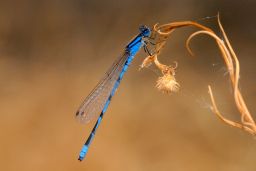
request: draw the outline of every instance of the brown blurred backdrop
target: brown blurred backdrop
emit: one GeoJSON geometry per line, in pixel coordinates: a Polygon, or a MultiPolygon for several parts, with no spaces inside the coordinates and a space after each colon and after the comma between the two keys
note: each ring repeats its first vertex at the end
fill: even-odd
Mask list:
{"type": "Polygon", "coordinates": [[[0,1],[0,142],[0,170],[13,171],[33,171],[102,170],[106,171],[123,170],[135,171],[150,170],[196,171],[200,170],[251,171],[256,170],[256,140],[246,133],[223,124],[209,109],[210,102],[207,92],[207,85],[211,84],[219,106],[229,119],[240,120],[232,99],[230,85],[222,60],[213,40],[206,36],[199,36],[192,41],[192,47],[196,55],[193,59],[184,48],[185,38],[196,29],[188,28],[177,31],[169,41],[160,59],[166,63],[170,64],[174,61],[180,62],[176,78],[181,85],[181,92],[170,95],[162,94],[155,89],[156,74],[150,70],[138,71],[138,67],[146,55],[142,50],[137,56],[125,76],[108,110],[92,144],[86,159],[81,164],[77,160],[78,154],[94,123],[82,125],[75,121],[74,114],[80,104],[132,37],[138,33],[138,28],[142,23],[151,26],[157,22],[162,24],[174,21],[189,20],[198,20],[202,23],[213,28],[219,34],[215,18],[203,20],[199,19],[209,16],[213,16],[220,12],[224,27],[241,62],[241,89],[250,110],[254,114],[256,110],[254,103],[256,91],[254,78],[256,73],[255,64],[256,23],[254,18],[256,14],[256,2],[252,0],[241,1],[181,0],[176,1],[166,0],[93,1],[83,0],[14,0],[10,1],[0,1]]]}

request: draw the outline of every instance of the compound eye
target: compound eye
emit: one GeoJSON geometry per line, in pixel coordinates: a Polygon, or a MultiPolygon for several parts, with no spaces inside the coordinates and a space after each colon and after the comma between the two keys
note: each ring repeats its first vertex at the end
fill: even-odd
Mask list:
{"type": "Polygon", "coordinates": [[[139,32],[143,32],[147,29],[145,25],[141,25],[143,26],[140,26],[139,30],[141,31],[139,32]]]}
{"type": "Polygon", "coordinates": [[[146,37],[148,37],[150,34],[150,30],[147,26],[143,25],[142,26],[141,25],[139,29],[142,34],[146,37]]]}

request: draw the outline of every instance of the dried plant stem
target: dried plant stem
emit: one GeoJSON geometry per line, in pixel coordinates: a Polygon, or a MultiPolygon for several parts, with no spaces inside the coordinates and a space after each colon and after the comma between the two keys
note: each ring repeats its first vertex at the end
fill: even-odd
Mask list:
{"type": "Polygon", "coordinates": [[[212,108],[211,108],[212,110],[221,120],[227,124],[232,126],[235,127],[242,129],[243,129],[253,135],[255,135],[255,130],[254,130],[249,127],[243,125],[239,123],[237,123],[233,121],[229,120],[224,117],[223,116],[219,111],[216,104],[212,91],[211,86],[208,85],[208,88],[210,96],[212,103],[212,108]]]}
{"type": "Polygon", "coordinates": [[[232,121],[228,120],[221,114],[217,108],[216,104],[213,97],[212,91],[210,86],[208,87],[211,98],[211,99],[213,106],[213,112],[226,123],[230,125],[235,127],[242,128],[246,131],[252,134],[256,134],[256,126],[254,121],[244,101],[240,91],[238,87],[239,80],[240,66],[239,61],[229,41],[221,24],[219,17],[218,18],[218,23],[224,37],[224,41],[223,41],[215,34],[211,32],[207,31],[198,31],[194,33],[189,37],[187,41],[187,45],[188,45],[191,39],[195,36],[199,34],[207,34],[214,38],[216,40],[221,52],[222,52],[222,56],[229,71],[230,78],[232,83],[234,95],[234,99],[237,107],[241,115],[241,124],[236,123],[232,121]],[[233,63],[234,60],[235,66],[233,63]]]}
{"type": "Polygon", "coordinates": [[[232,55],[231,57],[234,59],[236,66],[236,71],[235,78],[233,78],[234,92],[235,99],[237,104],[238,104],[239,110],[243,115],[242,116],[242,121],[243,123],[244,116],[248,119],[252,127],[253,125],[255,131],[255,123],[246,105],[240,92],[238,88],[238,83],[240,70],[240,66],[239,61],[232,47],[220,21],[220,18],[218,14],[218,23],[223,35],[228,48],[232,55]]]}
{"type": "Polygon", "coordinates": [[[157,41],[154,47],[154,52],[155,52],[153,56],[148,56],[143,62],[140,68],[147,67],[153,63],[161,70],[164,76],[159,78],[161,87],[166,87],[159,89],[164,92],[174,91],[178,91],[179,85],[176,81],[174,76],[175,74],[175,69],[178,67],[173,67],[165,65],[159,62],[158,57],[165,45],[172,32],[176,29],[181,27],[190,26],[194,26],[200,29],[189,36],[186,42],[186,47],[191,55],[193,55],[193,53],[189,46],[189,44],[192,38],[200,34],[206,34],[212,37],[216,42],[221,52],[224,61],[229,72],[229,75],[232,83],[234,100],[237,108],[241,116],[241,123],[235,122],[225,118],[219,111],[216,104],[212,91],[210,84],[208,88],[212,104],[212,111],[225,123],[234,127],[242,129],[251,134],[256,135],[256,127],[255,122],[250,113],[245,103],[241,93],[239,89],[239,80],[240,66],[239,61],[233,49],[221,24],[219,14],[218,17],[218,24],[225,40],[223,40],[220,38],[209,28],[195,22],[191,21],[174,22],[172,23],[161,25],[155,24],[153,28],[152,34],[152,38],[157,41]],[[169,84],[173,83],[173,87],[169,88],[165,84],[169,84]],[[165,79],[166,76],[169,79],[165,79]]]}

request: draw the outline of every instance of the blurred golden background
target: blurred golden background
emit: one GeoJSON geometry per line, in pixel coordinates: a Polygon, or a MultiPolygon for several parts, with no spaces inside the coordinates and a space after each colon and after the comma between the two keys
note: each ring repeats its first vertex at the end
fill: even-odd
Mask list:
{"type": "Polygon", "coordinates": [[[136,57],[124,78],[98,130],[87,156],[83,162],[78,162],[77,158],[81,148],[93,126],[95,121],[85,126],[76,122],[74,115],[78,107],[115,59],[122,51],[130,39],[138,33],[138,29],[141,24],[151,26],[156,23],[162,24],[182,20],[196,20],[212,28],[218,33],[216,18],[208,19],[201,19],[205,17],[213,16],[220,12],[223,25],[240,60],[241,66],[241,89],[248,106],[253,115],[256,111],[254,104],[256,91],[255,87],[256,83],[254,79],[256,74],[255,63],[256,24],[254,20],[256,2],[252,0],[242,1],[217,1],[181,0],[177,1],[161,0],[141,1],[131,0],[127,1],[51,0],[38,1],[30,0],[0,1],[0,116],[0,145],[1,149],[0,162],[0,170],[13,171],[99,170],[109,171],[120,170],[156,170],[195,171],[202,170],[213,171],[217,170],[234,171],[252,171],[256,170],[255,160],[256,156],[256,139],[240,130],[225,125],[209,110],[210,100],[207,93],[207,85],[211,83],[219,108],[230,119],[239,120],[239,114],[235,108],[231,93],[230,83],[223,63],[214,41],[206,36],[200,36],[193,40],[192,45],[196,57],[190,57],[184,46],[185,40],[196,29],[186,28],[175,32],[169,41],[160,59],[165,63],[178,62],[177,81],[182,85],[179,93],[168,95],[158,92],[154,86],[158,76],[149,69],[138,71],[139,66],[146,55],[142,50],[136,57]]]}

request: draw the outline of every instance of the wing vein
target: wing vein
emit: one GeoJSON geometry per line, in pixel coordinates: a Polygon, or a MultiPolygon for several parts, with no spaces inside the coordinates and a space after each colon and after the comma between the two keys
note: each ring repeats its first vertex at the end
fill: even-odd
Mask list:
{"type": "Polygon", "coordinates": [[[129,56],[129,52],[124,52],[120,57],[115,60],[115,61],[105,74],[104,76],[99,82],[96,86],[91,92],[85,99],[79,108],[76,114],[76,117],[79,122],[83,123],[87,123],[91,120],[99,115],[103,108],[114,86],[114,85],[122,71],[123,67],[129,56]]]}

